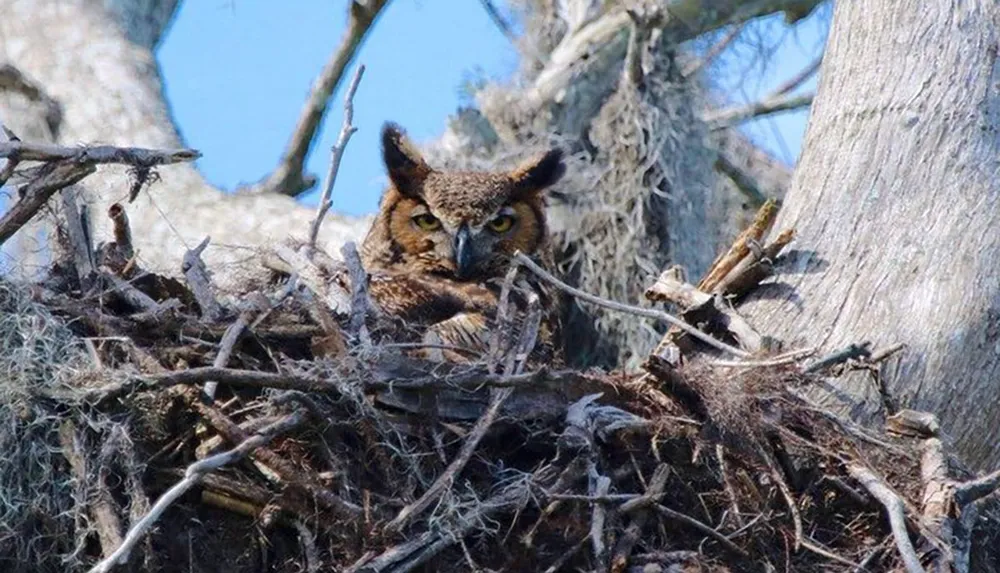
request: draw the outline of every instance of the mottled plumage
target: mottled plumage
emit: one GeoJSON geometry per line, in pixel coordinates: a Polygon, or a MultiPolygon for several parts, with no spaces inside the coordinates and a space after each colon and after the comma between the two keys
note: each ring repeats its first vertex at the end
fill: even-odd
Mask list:
{"type": "MultiPolygon", "coordinates": [[[[545,217],[544,191],[562,176],[564,169],[561,151],[555,148],[528,160],[513,170],[490,172],[439,171],[431,167],[398,126],[389,122],[382,130],[382,151],[390,182],[380,202],[379,211],[360,251],[366,269],[371,275],[370,292],[376,304],[385,312],[425,331],[422,339],[484,352],[489,344],[488,332],[494,323],[500,290],[513,253],[520,251],[551,268],[549,235],[545,217]]],[[[543,322],[535,357],[548,360],[561,358],[559,339],[559,304],[556,298],[528,277],[528,287],[540,297],[543,309],[543,322]]],[[[516,292],[512,299],[523,311],[525,295],[516,292]]]]}

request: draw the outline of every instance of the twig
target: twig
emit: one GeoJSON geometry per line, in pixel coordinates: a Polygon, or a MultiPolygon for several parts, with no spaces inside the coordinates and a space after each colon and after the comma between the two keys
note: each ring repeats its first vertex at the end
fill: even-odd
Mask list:
{"type": "Polygon", "coordinates": [[[147,167],[193,161],[201,157],[201,152],[191,149],[163,150],[140,148],[108,146],[104,145],[94,146],[69,147],[20,141],[0,142],[0,157],[15,157],[21,161],[66,161],[84,164],[125,164],[140,167],[147,167]]]}
{"type": "MultiPolygon", "coordinates": [[[[213,362],[213,368],[224,368],[228,363],[236,343],[256,316],[267,308],[257,297],[250,296],[245,307],[236,320],[226,329],[220,344],[219,350],[213,362]]],[[[209,403],[214,399],[217,386],[217,381],[207,381],[204,386],[203,392],[209,403]]]]}
{"type": "Polygon", "coordinates": [[[758,207],[764,204],[768,199],[767,195],[762,192],[758,186],[755,179],[738,167],[723,154],[719,153],[716,158],[715,169],[730,179],[737,189],[745,196],[752,207],[758,207]]]}
{"type": "Polygon", "coordinates": [[[885,360],[891,356],[902,350],[906,347],[906,343],[897,343],[872,354],[866,361],[871,364],[876,364],[885,360]]]}
{"type": "MultiPolygon", "coordinates": [[[[0,189],[4,186],[13,174],[20,161],[15,157],[11,157],[0,162],[0,189]]],[[[0,120],[0,143],[4,143],[12,141],[21,141],[13,133],[8,130],[0,120]]]]}
{"type": "Polygon", "coordinates": [[[740,368],[748,368],[771,367],[795,363],[796,362],[815,353],[816,348],[806,348],[785,353],[766,360],[750,361],[726,361],[718,360],[707,363],[713,367],[740,368]]]}
{"type": "Polygon", "coordinates": [[[787,94],[797,88],[819,70],[823,59],[822,54],[814,59],[809,65],[794,76],[790,78],[784,83],[772,92],[769,97],[775,97],[787,94]]]}
{"type": "Polygon", "coordinates": [[[802,542],[802,546],[803,548],[816,554],[846,565],[858,568],[859,564],[834,553],[809,537],[805,537],[802,542]]]}
{"type": "Polygon", "coordinates": [[[908,573],[924,573],[924,569],[909,537],[906,526],[905,506],[899,496],[894,492],[877,476],[867,468],[858,464],[849,464],[847,468],[850,475],[856,480],[876,499],[883,505],[886,510],[895,542],[908,573]]]}
{"type": "Polygon", "coordinates": [[[184,479],[173,486],[158,499],[146,516],[132,526],[122,543],[114,553],[91,568],[88,573],[106,573],[112,570],[115,566],[126,563],[132,550],[172,503],[194,486],[198,484],[205,475],[242,458],[255,449],[267,443],[273,438],[302,424],[307,419],[303,411],[297,411],[288,415],[254,435],[245,439],[233,449],[191,464],[186,470],[184,479]]]}
{"type": "Polygon", "coordinates": [[[845,362],[850,359],[865,358],[871,355],[870,349],[871,343],[867,341],[857,344],[851,344],[844,348],[822,357],[816,360],[802,369],[802,373],[811,373],[816,372],[831,366],[845,362]]]}
{"type": "Polygon", "coordinates": [[[480,2],[490,18],[498,29],[508,40],[512,44],[516,46],[518,43],[518,39],[508,22],[504,18],[491,0],[480,0],[480,2]]]}
{"type": "Polygon", "coordinates": [[[722,342],[704,333],[680,319],[663,311],[633,306],[604,299],[577,289],[560,280],[543,269],[523,253],[517,252],[514,257],[542,279],[569,294],[587,302],[610,309],[645,317],[662,320],[671,324],[715,348],[745,359],[751,354],[722,342]]]}
{"type": "Polygon", "coordinates": [[[743,22],[733,26],[721,39],[708,49],[702,57],[687,67],[682,71],[682,75],[686,78],[690,78],[699,71],[706,65],[710,63],[728,47],[742,32],[747,23],[743,22]]]}
{"type": "Polygon", "coordinates": [[[259,191],[294,196],[311,187],[313,183],[304,173],[305,160],[327,109],[332,95],[342,79],[345,69],[354,58],[359,48],[389,0],[349,0],[349,10],[347,28],[338,46],[315,81],[287,146],[279,164],[263,184],[258,187],[259,191]]]}
{"type": "Polygon", "coordinates": [[[182,264],[182,271],[193,294],[199,306],[202,319],[209,323],[213,323],[220,319],[223,311],[213,292],[207,269],[201,255],[210,243],[210,237],[206,236],[201,243],[194,248],[185,252],[182,264]]]}
{"type": "Polygon", "coordinates": [[[320,227],[332,203],[332,193],[343,155],[350,138],[358,129],[352,124],[354,111],[353,100],[365,69],[365,65],[359,65],[347,90],[344,102],[344,113],[341,130],[335,143],[331,150],[331,156],[324,186],[317,208],[316,216],[311,224],[308,244],[311,249],[315,249],[320,227]]]}
{"type": "MultiPolygon", "coordinates": [[[[616,544],[611,561],[611,573],[619,573],[624,572],[635,544],[639,541],[649,515],[648,511],[639,510],[628,525],[616,544]]],[[[635,508],[642,507],[644,501],[647,506],[652,505],[652,501],[664,490],[670,471],[668,464],[659,464],[654,472],[643,497],[622,505],[634,504],[635,508]]]]}
{"type": "Polygon", "coordinates": [[[709,526],[694,518],[657,503],[654,507],[660,514],[667,518],[689,526],[712,538],[730,551],[745,558],[748,557],[747,553],[728,538],[709,526]]]}
{"type": "Polygon", "coordinates": [[[714,110],[705,114],[703,120],[716,130],[730,127],[736,124],[758,117],[784,111],[788,111],[810,106],[814,98],[814,93],[799,95],[782,95],[773,97],[744,106],[714,110]]]}
{"type": "Polygon", "coordinates": [[[798,551],[802,544],[804,539],[802,520],[796,501],[788,484],[779,467],[777,462],[772,454],[764,444],[758,448],[761,455],[764,459],[771,475],[777,484],[780,491],[785,500],[792,518],[795,535],[795,550],[798,551]]]}
{"type": "MultiPolygon", "coordinates": [[[[66,159],[43,165],[37,177],[28,183],[19,190],[20,199],[6,211],[0,219],[0,245],[3,244],[31,219],[53,194],[64,188],[76,183],[96,171],[96,167],[90,163],[80,163],[71,159],[66,159]]],[[[1,147],[12,143],[0,143],[1,147]]]]}

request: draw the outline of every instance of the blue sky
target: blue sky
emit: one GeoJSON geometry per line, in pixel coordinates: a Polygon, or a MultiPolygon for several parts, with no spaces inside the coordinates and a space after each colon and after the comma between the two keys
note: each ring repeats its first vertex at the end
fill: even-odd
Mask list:
{"type": "MultiPolygon", "coordinates": [[[[186,143],[204,153],[198,165],[210,182],[226,190],[258,180],[275,167],[312,83],[347,26],[344,2],[333,0],[299,0],[283,3],[261,0],[186,0],[157,54],[164,73],[167,98],[186,143]]],[[[354,62],[367,65],[355,102],[354,124],[359,128],[347,148],[334,191],[333,210],[357,216],[375,210],[384,179],[378,148],[378,132],[384,120],[398,121],[417,141],[433,139],[442,132],[447,118],[463,100],[462,82],[475,74],[500,79],[510,78],[519,57],[476,0],[392,0],[354,62]]],[[[736,101],[751,101],[805,66],[817,52],[822,26],[815,18],[795,30],[786,28],[777,17],[757,26],[762,42],[775,50],[765,74],[753,65],[760,59],[761,48],[753,46],[736,47],[726,57],[728,73],[718,79],[736,101]]],[[[795,162],[805,125],[805,113],[785,114],[745,126],[750,134],[785,161],[795,162]]],[[[344,81],[327,116],[319,138],[308,159],[307,169],[322,177],[341,122],[344,81]]],[[[318,194],[315,189],[301,198],[304,203],[315,204],[318,194]]],[[[813,89],[814,81],[801,89],[813,89]]]]}

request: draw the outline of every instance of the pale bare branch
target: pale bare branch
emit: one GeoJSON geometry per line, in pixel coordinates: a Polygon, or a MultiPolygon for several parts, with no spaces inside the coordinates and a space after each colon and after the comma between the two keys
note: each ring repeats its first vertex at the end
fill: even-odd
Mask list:
{"type": "Polygon", "coordinates": [[[332,192],[343,154],[350,139],[357,129],[352,123],[353,117],[353,99],[365,69],[364,65],[359,65],[347,90],[344,103],[344,116],[340,133],[336,142],[331,151],[331,158],[324,186],[317,209],[317,214],[311,225],[308,244],[310,248],[315,248],[319,230],[323,220],[331,205],[332,192]]]}

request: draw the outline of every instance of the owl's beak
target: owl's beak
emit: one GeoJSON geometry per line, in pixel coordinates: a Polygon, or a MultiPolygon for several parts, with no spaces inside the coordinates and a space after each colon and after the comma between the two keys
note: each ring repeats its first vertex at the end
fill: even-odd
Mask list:
{"type": "Polygon", "coordinates": [[[470,275],[474,265],[474,254],[470,239],[471,237],[470,232],[467,226],[462,225],[459,229],[455,237],[454,253],[456,270],[456,277],[461,280],[466,278],[470,275]]]}

